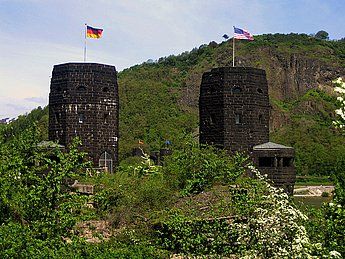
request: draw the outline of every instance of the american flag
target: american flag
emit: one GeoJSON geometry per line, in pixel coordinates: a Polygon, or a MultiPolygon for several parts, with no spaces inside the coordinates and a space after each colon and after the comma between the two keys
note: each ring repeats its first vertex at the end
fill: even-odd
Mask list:
{"type": "Polygon", "coordinates": [[[248,31],[238,28],[234,27],[234,37],[235,39],[239,39],[250,40],[250,41],[254,40],[253,35],[251,35],[248,31]]]}

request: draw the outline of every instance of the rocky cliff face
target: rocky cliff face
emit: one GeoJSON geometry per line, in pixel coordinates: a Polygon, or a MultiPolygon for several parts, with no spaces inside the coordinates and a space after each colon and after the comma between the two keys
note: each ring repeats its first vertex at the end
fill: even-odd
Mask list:
{"type": "MultiPolygon", "coordinates": [[[[269,47],[263,46],[252,52],[241,51],[240,57],[235,59],[237,66],[247,66],[264,69],[266,71],[269,88],[270,100],[274,99],[284,101],[296,99],[304,94],[309,90],[318,88],[330,94],[333,90],[332,81],[338,77],[345,77],[345,67],[340,64],[340,61],[335,58],[329,59],[333,54],[331,50],[318,50],[312,53],[308,52],[304,53],[294,53],[293,49],[288,52],[284,51],[280,51],[274,47],[269,47]]],[[[183,92],[181,96],[180,102],[183,106],[187,106],[197,108],[202,73],[218,66],[232,66],[232,54],[229,48],[216,58],[216,64],[204,63],[203,66],[192,70],[188,75],[185,81],[185,86],[182,90],[183,92]]],[[[273,104],[271,113],[270,126],[272,131],[290,122],[288,116],[280,111],[273,104]]]]}

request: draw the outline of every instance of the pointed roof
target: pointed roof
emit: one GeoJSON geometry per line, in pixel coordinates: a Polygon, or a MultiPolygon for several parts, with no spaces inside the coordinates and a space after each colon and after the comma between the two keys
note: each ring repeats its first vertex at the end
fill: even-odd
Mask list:
{"type": "Polygon", "coordinates": [[[286,149],[294,149],[291,147],[286,146],[279,144],[277,144],[272,142],[268,142],[266,143],[254,146],[253,149],[254,150],[269,150],[286,149]]]}

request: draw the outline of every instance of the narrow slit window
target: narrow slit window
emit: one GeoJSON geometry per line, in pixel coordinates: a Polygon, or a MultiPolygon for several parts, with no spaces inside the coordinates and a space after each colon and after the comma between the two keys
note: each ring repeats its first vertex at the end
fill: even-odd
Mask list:
{"type": "Polygon", "coordinates": [[[105,113],[104,116],[104,122],[106,125],[109,121],[109,113],[105,113]]]}
{"type": "Polygon", "coordinates": [[[78,113],[78,121],[79,123],[83,123],[85,118],[84,119],[84,114],[80,113],[79,115],[78,113]]]}
{"type": "Polygon", "coordinates": [[[56,112],[58,113],[55,113],[55,122],[59,124],[60,122],[60,113],[56,112]]]}
{"type": "Polygon", "coordinates": [[[240,114],[235,114],[235,124],[242,124],[243,120],[242,119],[242,115],[240,114]]]}
{"type": "Polygon", "coordinates": [[[263,124],[263,115],[261,113],[259,116],[259,123],[262,124],[263,124]]]}
{"type": "Polygon", "coordinates": [[[214,125],[216,122],[216,116],[213,114],[211,114],[209,118],[210,125],[214,125]]]}

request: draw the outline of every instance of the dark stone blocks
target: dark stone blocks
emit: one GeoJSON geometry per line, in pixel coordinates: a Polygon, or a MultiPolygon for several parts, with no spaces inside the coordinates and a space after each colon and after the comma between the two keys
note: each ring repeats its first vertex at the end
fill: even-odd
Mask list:
{"type": "Polygon", "coordinates": [[[269,120],[269,108],[268,89],[265,71],[260,69],[241,67],[227,67],[213,69],[209,72],[204,73],[201,86],[199,103],[200,119],[200,142],[220,146],[232,152],[239,151],[250,151],[253,146],[269,141],[269,130],[268,126],[269,120]]]}
{"type": "Polygon", "coordinates": [[[49,139],[57,141],[63,145],[68,145],[74,137],[78,137],[83,141],[82,149],[88,153],[95,166],[107,167],[111,171],[118,161],[118,133],[119,103],[117,79],[117,73],[114,66],[92,63],[67,63],[54,66],[51,82],[49,100],[49,139]]]}
{"type": "Polygon", "coordinates": [[[223,67],[213,69],[209,72],[203,74],[200,92],[199,103],[200,125],[200,143],[213,145],[227,150],[231,153],[238,152],[247,152],[252,158],[254,163],[263,174],[267,174],[269,179],[273,181],[276,186],[283,187],[288,193],[292,194],[295,178],[295,169],[293,165],[293,149],[288,147],[269,142],[269,126],[270,108],[266,75],[265,70],[247,67],[223,67]],[[258,146],[259,150],[252,150],[255,146],[263,144],[263,146],[258,146]]]}

